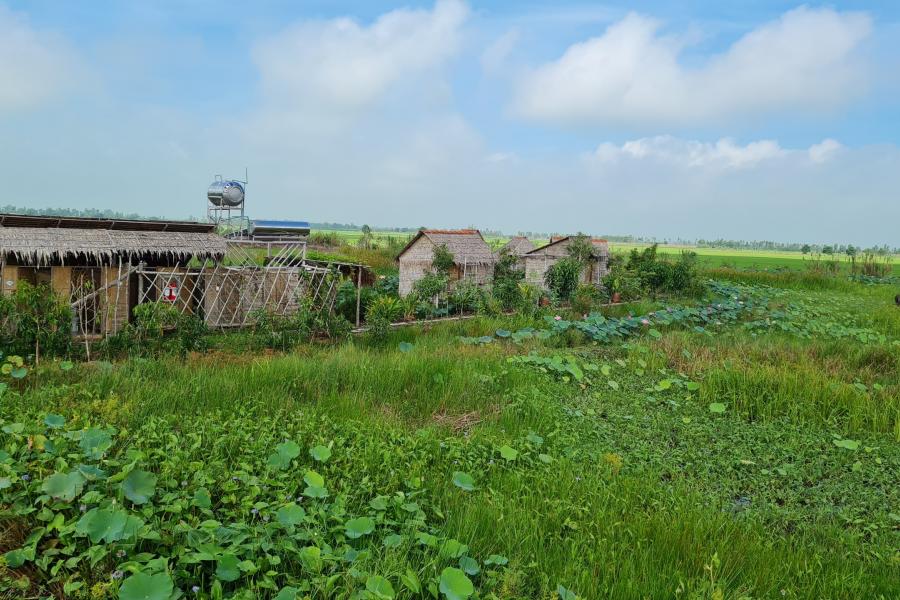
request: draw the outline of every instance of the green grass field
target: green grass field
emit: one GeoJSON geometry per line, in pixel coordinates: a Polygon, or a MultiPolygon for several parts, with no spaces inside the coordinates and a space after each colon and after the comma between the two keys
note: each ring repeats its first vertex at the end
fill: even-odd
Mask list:
{"type": "MultiPolygon", "coordinates": [[[[807,270],[813,259],[798,252],[755,250],[742,250],[723,248],[659,245],[659,253],[674,256],[684,251],[697,252],[699,264],[705,267],[712,268],[723,266],[730,266],[740,269],[767,270],[776,269],[807,270]]],[[[351,245],[356,244],[362,235],[358,230],[315,230],[321,233],[334,234],[344,243],[351,245]]],[[[398,241],[405,241],[411,238],[412,233],[386,232],[374,231],[375,241],[391,238],[398,241]]],[[[648,244],[633,244],[610,242],[610,250],[615,253],[626,253],[635,248],[639,250],[646,248],[648,244]]],[[[840,271],[850,273],[850,266],[846,255],[836,255],[840,271]]],[[[489,236],[485,240],[494,247],[501,247],[509,238],[489,236]]],[[[900,256],[894,256],[890,259],[894,276],[900,276],[900,256]]],[[[549,241],[545,239],[534,239],[534,244],[540,245],[549,241]]]]}
{"type": "Polygon", "coordinates": [[[380,343],[363,336],[339,345],[306,344],[289,353],[251,352],[224,334],[207,354],[79,365],[68,371],[53,363],[8,384],[1,406],[0,507],[3,511],[0,583],[12,597],[123,598],[262,598],[427,598],[540,599],[611,598],[896,598],[900,556],[900,310],[892,305],[893,287],[795,275],[722,271],[736,285],[734,310],[701,327],[667,323],[665,304],[649,301],[606,310],[610,319],[635,311],[651,322],[625,341],[597,342],[572,329],[540,337],[520,332],[549,327],[542,317],[497,317],[398,329],[380,343]]]}

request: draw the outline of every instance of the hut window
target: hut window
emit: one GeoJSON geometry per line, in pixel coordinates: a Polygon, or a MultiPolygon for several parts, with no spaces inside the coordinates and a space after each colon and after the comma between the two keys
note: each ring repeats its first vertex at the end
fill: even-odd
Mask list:
{"type": "Polygon", "coordinates": [[[33,286],[44,285],[50,286],[51,282],[51,267],[19,267],[18,272],[18,277],[19,281],[25,281],[33,286]]]}

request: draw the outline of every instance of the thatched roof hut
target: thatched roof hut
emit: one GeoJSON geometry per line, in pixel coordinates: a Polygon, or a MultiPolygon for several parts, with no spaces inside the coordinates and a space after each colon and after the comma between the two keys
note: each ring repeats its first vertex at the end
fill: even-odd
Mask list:
{"type": "MultiPolygon", "coordinates": [[[[548,269],[555,263],[569,255],[569,246],[576,237],[572,236],[552,238],[550,243],[530,251],[523,255],[525,266],[526,282],[545,287],[545,276],[548,269]]],[[[581,277],[582,282],[600,285],[601,279],[608,271],[609,250],[607,240],[596,238],[590,240],[592,248],[592,258],[585,267],[581,277]]]]}
{"type": "Polygon", "coordinates": [[[515,236],[509,240],[506,244],[499,249],[496,254],[498,256],[504,253],[520,257],[529,252],[535,249],[534,245],[526,236],[515,236]]]}
{"type": "Polygon", "coordinates": [[[400,294],[404,296],[412,290],[413,284],[431,270],[434,247],[445,245],[454,258],[454,271],[451,275],[455,279],[470,279],[478,283],[483,283],[490,277],[495,259],[493,252],[477,229],[450,230],[434,230],[420,230],[398,255],[400,270],[400,294]]]}
{"type": "Polygon", "coordinates": [[[227,243],[222,237],[213,233],[214,224],[165,221],[143,221],[9,215],[0,215],[0,257],[19,264],[41,265],[79,263],[84,264],[109,264],[118,259],[128,262],[135,260],[149,260],[163,262],[183,262],[193,258],[218,260],[224,257],[227,243]]]}
{"type": "MultiPolygon", "coordinates": [[[[566,236],[564,237],[553,237],[549,243],[545,245],[527,252],[528,255],[537,255],[561,258],[568,256],[568,245],[578,236],[566,236]]],[[[608,257],[609,253],[608,244],[608,240],[593,237],[590,241],[593,248],[593,255],[598,258],[601,257],[608,257]]]]}
{"type": "Polygon", "coordinates": [[[494,257],[489,246],[484,239],[479,230],[475,229],[445,230],[420,230],[398,255],[398,261],[424,237],[429,241],[432,246],[438,246],[445,245],[452,254],[458,264],[493,264],[494,257]]]}

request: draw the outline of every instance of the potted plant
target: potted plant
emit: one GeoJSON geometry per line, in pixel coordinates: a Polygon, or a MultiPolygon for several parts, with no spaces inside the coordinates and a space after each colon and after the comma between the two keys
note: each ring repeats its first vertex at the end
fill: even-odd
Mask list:
{"type": "Polygon", "coordinates": [[[603,280],[603,283],[610,296],[610,302],[614,304],[619,303],[621,300],[622,277],[617,268],[608,274],[603,280]]]}

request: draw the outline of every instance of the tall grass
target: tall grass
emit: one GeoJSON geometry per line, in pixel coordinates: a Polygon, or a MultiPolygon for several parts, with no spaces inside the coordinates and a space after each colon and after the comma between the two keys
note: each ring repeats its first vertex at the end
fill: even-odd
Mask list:
{"type": "Polygon", "coordinates": [[[787,271],[777,272],[755,271],[743,271],[722,267],[704,269],[704,274],[711,278],[731,281],[739,283],[755,285],[763,285],[791,289],[813,291],[838,291],[852,293],[860,287],[844,278],[805,271],[787,271]]]}
{"type": "MultiPolygon", "coordinates": [[[[412,331],[394,332],[416,342],[413,352],[401,353],[395,346],[316,348],[288,355],[198,360],[183,365],[175,361],[135,361],[62,375],[53,387],[42,386],[25,394],[16,410],[32,412],[58,411],[86,422],[113,422],[132,431],[162,417],[171,427],[153,429],[167,451],[189,452],[199,463],[215,459],[241,469],[249,454],[269,451],[252,446],[260,431],[274,430],[303,444],[335,440],[335,458],[322,471],[353,510],[363,510],[372,490],[387,490],[420,476],[445,534],[470,546],[477,557],[499,552],[511,559],[497,587],[499,598],[546,598],[561,584],[587,598],[666,598],[680,594],[700,598],[751,596],[813,598],[890,598],[895,575],[888,560],[872,560],[869,552],[887,556],[890,541],[879,537],[870,551],[861,549],[859,540],[825,516],[814,516],[790,536],[775,531],[764,506],[744,518],[721,508],[733,500],[731,489],[755,488],[731,467],[734,460],[774,443],[781,453],[797,452],[796,461],[812,465],[818,453],[806,439],[795,441],[797,430],[759,429],[731,420],[701,425],[688,439],[692,458],[671,454],[672,433],[681,417],[647,403],[644,379],[618,372],[622,387],[618,395],[596,392],[506,364],[506,346],[473,347],[450,343],[456,330],[474,334],[497,326],[491,319],[436,328],[429,336],[412,331]],[[525,435],[536,431],[547,439],[541,449],[553,457],[550,464],[523,457],[508,464],[491,450],[506,443],[526,452],[525,435]],[[470,469],[479,489],[465,494],[449,482],[452,471],[470,469]],[[627,468],[620,474],[595,457],[611,450],[620,452],[627,468]],[[478,413],[461,432],[434,416],[478,413]],[[208,424],[240,423],[234,431],[213,438],[204,433],[208,424]],[[672,475],[681,463],[694,464],[704,459],[703,470],[672,475]],[[642,439],[614,424],[634,422],[642,439]]],[[[409,568],[427,573],[436,568],[420,554],[374,548],[358,567],[393,577],[409,568]]],[[[719,380],[713,370],[703,382],[715,390],[719,380]]],[[[819,476],[841,486],[831,471],[819,476]]],[[[807,425],[814,429],[827,422],[811,418],[807,425]]],[[[690,413],[698,423],[706,410],[690,413]]],[[[858,356],[860,364],[881,359],[858,356]]]]}
{"type": "Polygon", "coordinates": [[[900,353],[890,344],[855,344],[842,341],[801,340],[775,335],[756,338],[738,331],[712,338],[689,332],[670,332],[662,341],[651,346],[661,350],[669,366],[703,380],[702,399],[707,402],[726,402],[750,420],[769,420],[786,417],[798,423],[819,427],[831,427],[848,434],[867,432],[890,433],[900,436],[900,353]]]}
{"type": "Polygon", "coordinates": [[[799,424],[832,425],[848,434],[857,434],[863,432],[900,432],[900,401],[895,394],[897,390],[892,388],[876,392],[862,391],[847,383],[839,383],[823,376],[814,368],[760,365],[753,369],[720,367],[712,369],[705,374],[702,399],[707,402],[724,402],[751,420],[785,417],[799,424]]]}
{"type": "MultiPolygon", "coordinates": [[[[434,523],[482,558],[497,552],[511,560],[491,589],[497,599],[551,598],[560,584],[587,598],[890,598],[895,596],[897,532],[888,514],[900,499],[894,481],[900,453],[900,356],[894,345],[795,339],[770,333],[756,338],[734,329],[711,337],[701,333],[665,330],[662,339],[590,347],[577,337],[519,345],[499,341],[483,346],[462,345],[457,339],[540,324],[518,316],[463,320],[426,327],[397,327],[381,342],[364,337],[338,346],[310,345],[288,354],[216,352],[179,361],[173,358],[81,365],[72,370],[36,373],[22,393],[7,391],[0,415],[40,423],[45,412],[59,412],[78,425],[111,423],[128,432],[144,431],[128,440],[148,453],[181,453],[187,464],[221,464],[223,471],[263,462],[277,440],[292,439],[305,448],[318,443],[333,444],[334,458],[319,468],[351,514],[363,513],[373,495],[415,488],[434,523]],[[582,383],[508,363],[507,358],[532,350],[553,354],[577,354],[579,359],[612,368],[608,378],[595,371],[582,383]],[[653,385],[663,378],[700,381],[699,393],[676,386],[661,392],[653,385]],[[471,472],[477,489],[466,493],[451,483],[454,470],[471,472]],[[856,453],[832,445],[835,432],[864,441],[856,453]],[[506,444],[518,450],[518,458],[506,461],[497,451],[506,444]],[[726,413],[711,413],[711,402],[725,403],[726,413]],[[400,341],[413,343],[408,352],[399,351],[400,341]]],[[[430,576],[446,564],[408,545],[392,550],[373,544],[352,568],[397,579],[408,569],[430,576]]],[[[756,282],[832,294],[851,294],[882,332],[897,326],[896,313],[877,311],[885,291],[781,275],[756,282]]],[[[606,308],[608,315],[653,310],[656,303],[606,308]]],[[[302,568],[287,559],[288,567],[302,576],[302,568]]]]}

